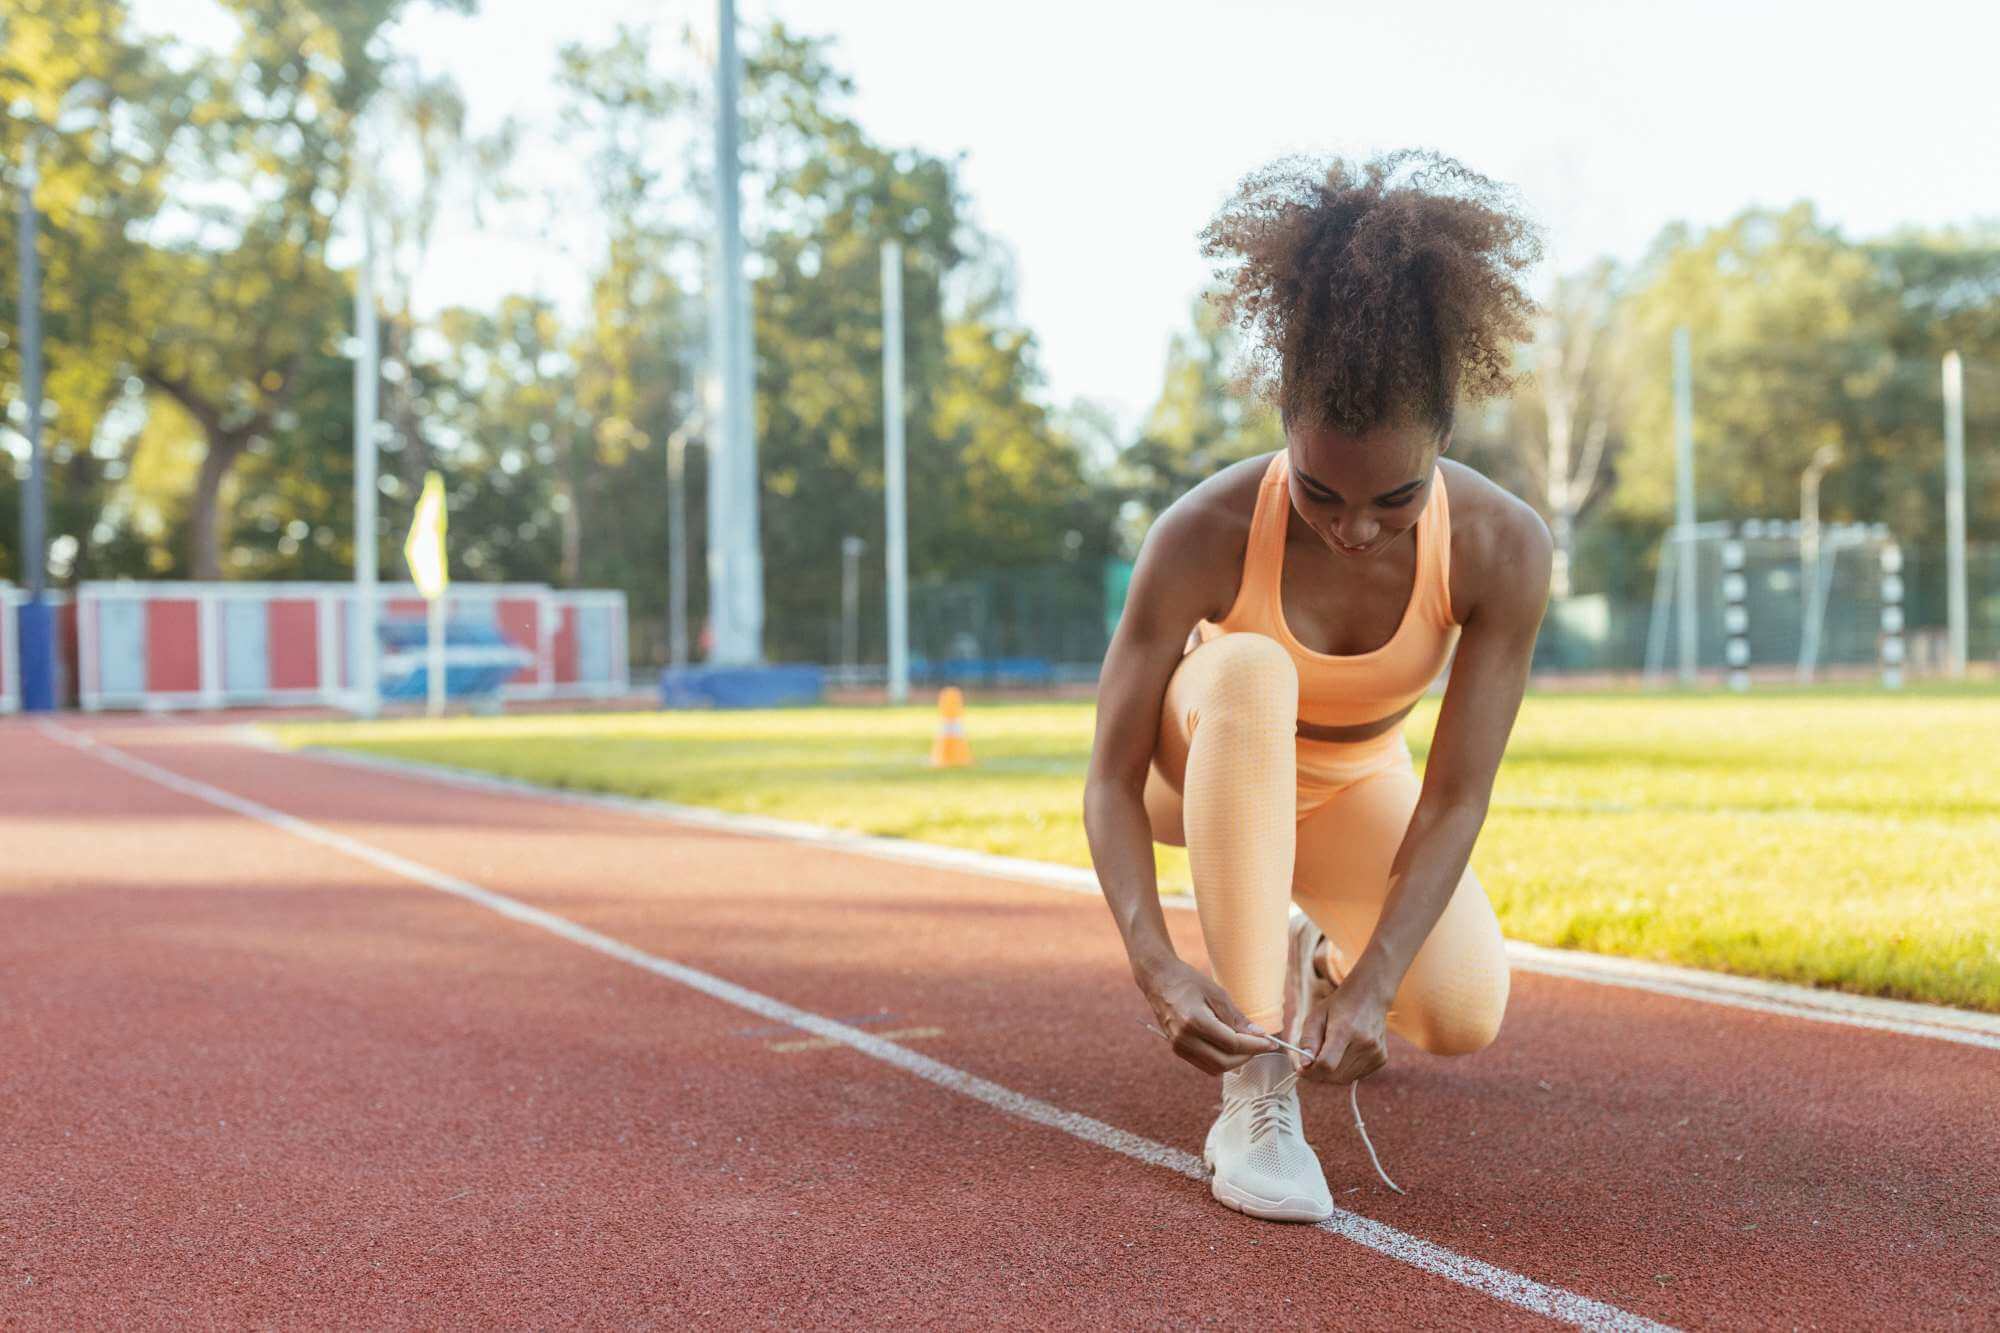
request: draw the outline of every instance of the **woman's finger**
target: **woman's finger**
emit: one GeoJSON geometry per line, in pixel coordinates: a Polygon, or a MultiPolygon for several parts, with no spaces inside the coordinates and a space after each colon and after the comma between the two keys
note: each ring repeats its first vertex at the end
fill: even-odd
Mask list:
{"type": "Polygon", "coordinates": [[[1232,1031],[1212,1016],[1198,1027],[1191,1021],[1175,1045],[1176,1053],[1206,1073],[1217,1075],[1238,1068],[1254,1056],[1275,1048],[1268,1045],[1268,1039],[1257,1038],[1232,1031]]]}
{"type": "MultiPolygon", "coordinates": [[[[1268,1037],[1255,1035],[1232,1026],[1222,1015],[1211,1010],[1207,1012],[1197,1012],[1189,1016],[1188,1028],[1220,1056],[1230,1058],[1231,1067],[1254,1055],[1275,1049],[1268,1037]]],[[[1247,1020],[1242,1020],[1247,1028],[1247,1020]]]]}
{"type": "Polygon", "coordinates": [[[1330,1000],[1317,1006],[1310,1010],[1302,1027],[1299,1044],[1312,1054],[1309,1064],[1316,1067],[1324,1064],[1326,1035],[1330,1016],[1330,1000]]]}
{"type": "Polygon", "coordinates": [[[1379,1042],[1357,1039],[1350,1041],[1335,1070],[1332,1081],[1339,1084],[1352,1083],[1377,1071],[1386,1064],[1386,1052],[1379,1042]]]}
{"type": "Polygon", "coordinates": [[[1251,1053],[1256,1053],[1274,1048],[1267,1042],[1260,1039],[1266,1036],[1260,1026],[1250,1021],[1229,995],[1219,984],[1208,982],[1204,987],[1210,1009],[1218,1019],[1238,1034],[1249,1034],[1258,1041],[1251,1053]]]}
{"type": "MultiPolygon", "coordinates": [[[[1220,985],[1204,978],[1204,991],[1210,1011],[1216,1019],[1230,1031],[1232,1037],[1217,1043],[1219,1050],[1244,1058],[1277,1049],[1276,1045],[1259,1026],[1251,1022],[1220,985]]],[[[1242,1063],[1237,1058],[1231,1065],[1242,1063]]]]}
{"type": "Polygon", "coordinates": [[[1204,1073],[1213,1076],[1218,1076],[1241,1065],[1248,1057],[1218,1049],[1210,1039],[1198,1037],[1190,1033],[1180,1042],[1176,1043],[1175,1050],[1179,1057],[1204,1073]]]}

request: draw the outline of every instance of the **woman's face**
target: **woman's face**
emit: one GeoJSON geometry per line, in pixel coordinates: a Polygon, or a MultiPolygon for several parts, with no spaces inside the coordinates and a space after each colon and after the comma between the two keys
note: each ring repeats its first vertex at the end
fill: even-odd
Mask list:
{"type": "Polygon", "coordinates": [[[1362,435],[1350,435],[1328,427],[1287,427],[1290,497],[1295,511],[1326,544],[1338,553],[1362,559],[1381,553],[1416,525],[1432,487],[1436,461],[1446,442],[1430,424],[1379,426],[1362,435]]]}

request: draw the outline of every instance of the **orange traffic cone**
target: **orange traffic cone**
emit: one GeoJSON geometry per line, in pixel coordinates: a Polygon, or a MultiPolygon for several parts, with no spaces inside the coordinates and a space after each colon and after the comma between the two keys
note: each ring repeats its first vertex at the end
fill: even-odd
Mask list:
{"type": "Polygon", "coordinates": [[[939,696],[940,717],[938,730],[931,752],[931,765],[935,767],[971,766],[973,761],[964,726],[964,695],[958,687],[948,686],[941,690],[939,696]]]}

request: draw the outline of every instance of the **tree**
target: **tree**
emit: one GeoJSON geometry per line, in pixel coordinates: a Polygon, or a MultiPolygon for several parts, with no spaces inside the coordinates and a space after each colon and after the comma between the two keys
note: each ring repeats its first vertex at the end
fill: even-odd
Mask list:
{"type": "Polygon", "coordinates": [[[760,186],[763,226],[754,243],[764,269],[753,290],[758,369],[757,437],[762,467],[769,651],[775,656],[820,658],[829,652],[831,608],[838,605],[840,539],[861,534],[878,551],[883,511],[880,248],[890,238],[902,244],[912,574],[940,578],[1104,554],[1110,547],[1111,504],[1088,487],[1081,452],[1036,399],[1041,384],[1033,337],[1009,317],[1005,266],[964,217],[955,163],[931,155],[876,145],[843,110],[852,85],[831,63],[827,43],[773,27],[746,60],[748,162],[760,186]]]}
{"type": "Polygon", "coordinates": [[[1233,462],[1285,447],[1277,412],[1245,395],[1237,379],[1240,339],[1211,300],[1199,296],[1192,305],[1189,328],[1175,335],[1169,344],[1161,392],[1143,425],[1138,439],[1126,450],[1118,470],[1131,504],[1126,518],[1135,530],[1131,546],[1156,516],[1189,488],[1233,462]]]}
{"type": "Polygon", "coordinates": [[[226,0],[241,27],[234,50],[201,63],[192,83],[187,168],[210,186],[220,180],[236,187],[215,204],[176,211],[177,235],[162,228],[135,275],[133,316],[150,335],[133,351],[137,373],[152,389],[172,399],[198,428],[205,448],[190,510],[191,571],[197,579],[220,578],[225,531],[221,489],[242,456],[268,446],[283,417],[296,412],[301,384],[328,371],[345,335],[346,279],[327,266],[326,253],[337,209],[353,177],[355,132],[359,115],[382,84],[383,66],[377,35],[407,0],[226,0]]]}
{"type": "Polygon", "coordinates": [[[1689,327],[1694,353],[1696,468],[1702,511],[1709,516],[1782,517],[1798,513],[1800,475],[1819,449],[1832,445],[1843,461],[1826,480],[1821,503],[1828,520],[1886,521],[1906,538],[1929,533],[1942,489],[1938,358],[1954,345],[1976,364],[2000,362],[2000,239],[1985,233],[1908,234],[1877,243],[1852,243],[1802,203],[1784,211],[1750,210],[1703,234],[1670,228],[1642,269],[1627,303],[1632,427],[1616,501],[1619,510],[1663,525],[1671,507],[1673,476],[1670,340],[1675,326],[1689,327]]]}
{"type": "Polygon", "coordinates": [[[1618,310],[1617,272],[1611,261],[1602,260],[1580,274],[1558,279],[1538,318],[1532,353],[1533,375],[1518,404],[1526,416],[1539,418],[1540,431],[1516,430],[1525,469],[1535,484],[1537,506],[1549,521],[1555,546],[1551,593],[1558,598],[1571,596],[1571,566],[1578,517],[1598,494],[1597,485],[1614,429],[1615,398],[1622,382],[1613,361],[1619,349],[1615,322],[1618,310]]]}
{"type": "MultiPolygon", "coordinates": [[[[0,102],[10,113],[0,124],[0,151],[10,168],[22,160],[25,135],[53,122],[57,107],[72,88],[92,80],[103,89],[103,112],[89,129],[45,138],[37,194],[45,365],[43,427],[52,551],[69,554],[56,576],[142,571],[135,544],[102,516],[111,490],[123,474],[122,451],[139,418],[128,381],[131,346],[145,331],[135,324],[126,277],[141,246],[133,237],[161,207],[169,146],[188,115],[185,81],[130,31],[128,8],[121,0],[14,0],[0,26],[0,102]]],[[[12,334],[22,322],[12,278],[0,285],[0,376],[21,420],[19,346],[12,334]]],[[[18,498],[13,469],[0,469],[0,576],[16,576],[18,498]]],[[[0,209],[0,254],[16,254],[18,216],[10,188],[7,208],[0,209]]]]}
{"type": "Polygon", "coordinates": [[[629,588],[635,622],[665,635],[666,588],[658,574],[664,562],[666,533],[663,493],[666,442],[696,409],[692,374],[702,335],[699,296],[684,289],[677,273],[696,266],[701,238],[677,219],[679,185],[660,149],[670,130],[697,102],[693,91],[656,65],[650,31],[623,26],[603,48],[572,45],[561,52],[559,83],[567,95],[561,116],[563,139],[587,153],[604,227],[604,250],[594,268],[585,320],[569,340],[578,410],[587,427],[559,458],[568,499],[565,515],[577,545],[564,562],[566,578],[615,584],[629,588]]]}
{"type": "Polygon", "coordinates": [[[566,542],[558,447],[558,429],[574,429],[574,402],[556,350],[562,336],[558,315],[547,300],[512,294],[492,313],[455,309],[443,313],[438,324],[449,350],[438,369],[451,394],[438,405],[451,413],[446,454],[455,557],[476,578],[542,581],[559,562],[566,542]]]}
{"type": "Polygon", "coordinates": [[[427,394],[436,387],[423,365],[417,347],[421,324],[414,307],[417,288],[431,255],[440,217],[448,204],[467,209],[477,221],[487,200],[502,192],[502,173],[514,150],[516,129],[511,122],[489,137],[468,135],[464,98],[449,77],[427,75],[413,58],[403,55],[388,65],[370,117],[382,140],[407,149],[377,160],[372,170],[389,178],[396,186],[369,192],[369,211],[382,231],[374,278],[381,319],[382,416],[400,487],[415,496],[433,462],[427,394]]]}

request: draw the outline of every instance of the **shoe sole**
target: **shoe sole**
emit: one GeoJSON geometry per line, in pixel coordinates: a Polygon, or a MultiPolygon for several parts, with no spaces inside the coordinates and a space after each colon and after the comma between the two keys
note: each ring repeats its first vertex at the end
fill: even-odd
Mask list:
{"type": "Polygon", "coordinates": [[[1229,1184],[1216,1175],[1212,1157],[1205,1150],[1204,1161],[1210,1174],[1211,1194],[1218,1202],[1236,1211],[1265,1220],[1304,1223],[1316,1223],[1331,1217],[1331,1209],[1306,1198],[1290,1195],[1274,1200],[1260,1197],[1229,1184]]]}

